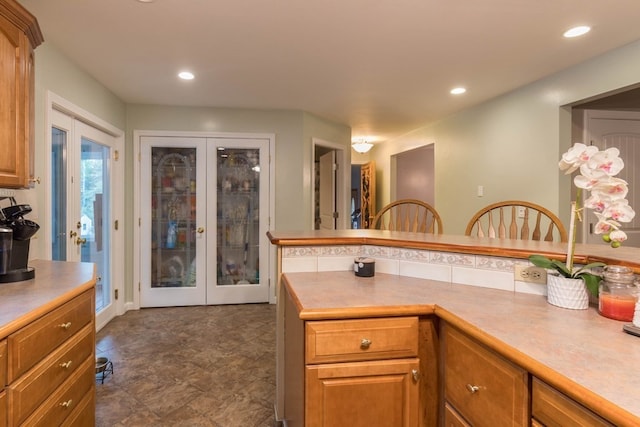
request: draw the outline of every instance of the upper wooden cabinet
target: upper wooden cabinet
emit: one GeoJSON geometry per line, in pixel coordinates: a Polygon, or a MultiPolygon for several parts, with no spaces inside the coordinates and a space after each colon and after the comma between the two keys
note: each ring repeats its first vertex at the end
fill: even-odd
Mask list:
{"type": "Polygon", "coordinates": [[[26,188],[32,186],[34,181],[34,114],[34,49],[43,42],[43,37],[36,18],[14,0],[0,0],[0,106],[0,177],[0,188],[26,188]]]}

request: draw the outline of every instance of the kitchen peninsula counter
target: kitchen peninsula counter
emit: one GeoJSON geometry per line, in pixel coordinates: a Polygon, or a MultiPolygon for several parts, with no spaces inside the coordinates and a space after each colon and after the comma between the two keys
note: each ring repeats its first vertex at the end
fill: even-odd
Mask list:
{"type": "MultiPolygon", "coordinates": [[[[278,300],[279,324],[282,325],[282,299],[288,294],[301,320],[305,322],[318,320],[379,318],[403,316],[431,316],[454,326],[527,371],[617,425],[640,425],[640,375],[635,367],[640,365],[640,338],[621,331],[624,323],[600,316],[594,305],[583,311],[563,309],[548,304],[541,288],[533,289],[516,286],[502,289],[491,289],[499,278],[513,282],[513,265],[527,263],[528,255],[536,253],[563,260],[567,243],[555,243],[367,230],[338,230],[340,231],[269,232],[268,237],[278,248],[279,291],[278,300]],[[373,257],[376,261],[376,275],[371,278],[356,277],[351,269],[354,255],[373,257]],[[488,280],[488,269],[496,269],[488,280]],[[443,273],[444,279],[433,278],[443,273]],[[424,273],[430,277],[416,277],[424,273]]],[[[631,267],[640,274],[640,249],[628,247],[613,249],[605,245],[578,245],[576,249],[576,262],[583,263],[597,261],[631,267]]],[[[281,357],[284,340],[280,326],[278,330],[279,345],[277,411],[282,409],[283,372],[286,368],[281,357]]]]}
{"type": "Polygon", "coordinates": [[[594,306],[584,310],[567,310],[550,305],[540,296],[377,273],[373,278],[356,277],[352,272],[314,272],[310,273],[288,273],[283,275],[283,284],[295,303],[301,319],[309,320],[426,315],[433,314],[457,327],[544,381],[587,406],[618,425],[640,425],[640,375],[635,367],[640,365],[640,338],[624,333],[620,322],[599,316],[594,306]]]}

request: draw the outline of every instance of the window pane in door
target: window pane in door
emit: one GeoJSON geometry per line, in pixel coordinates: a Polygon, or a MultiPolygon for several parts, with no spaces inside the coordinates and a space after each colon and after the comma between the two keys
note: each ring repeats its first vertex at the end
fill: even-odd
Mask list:
{"type": "Polygon", "coordinates": [[[66,231],[67,218],[66,213],[67,191],[66,187],[67,165],[67,132],[54,127],[52,128],[51,177],[52,211],[52,260],[65,261],[67,252],[66,231]]]}
{"type": "Polygon", "coordinates": [[[151,147],[152,164],[151,201],[152,214],[151,257],[151,288],[196,287],[196,152],[197,148],[159,147],[151,147]]]}
{"type": "Polygon", "coordinates": [[[260,149],[228,148],[218,147],[217,154],[217,261],[217,286],[244,284],[259,284],[259,224],[259,216],[260,160],[260,149]]]}
{"type": "Polygon", "coordinates": [[[111,197],[109,171],[110,148],[86,139],[82,137],[80,179],[80,189],[81,205],[79,238],[81,245],[81,261],[95,263],[97,279],[96,286],[96,312],[110,304],[111,300],[110,253],[110,211],[111,197]]]}

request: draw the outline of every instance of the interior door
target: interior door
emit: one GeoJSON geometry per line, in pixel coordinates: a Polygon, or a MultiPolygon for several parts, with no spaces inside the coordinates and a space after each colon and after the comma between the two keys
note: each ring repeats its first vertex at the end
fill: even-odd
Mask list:
{"type": "Polygon", "coordinates": [[[320,220],[319,229],[328,230],[336,230],[336,167],[336,152],[332,150],[320,156],[319,161],[319,216],[320,220]]]}
{"type": "MultiPolygon", "coordinates": [[[[629,193],[626,198],[635,210],[640,202],[640,186],[634,184],[638,183],[638,174],[640,170],[640,114],[632,112],[622,112],[587,110],[586,133],[588,143],[598,146],[601,150],[612,147],[618,148],[625,166],[618,176],[629,183],[629,193]]],[[[631,223],[623,223],[621,228],[627,233],[628,239],[624,246],[640,247],[640,215],[637,215],[631,223]]],[[[586,243],[604,243],[600,235],[593,234],[591,231],[597,220],[593,212],[588,212],[587,219],[584,223],[585,227],[586,243]]]]}
{"type": "Polygon", "coordinates": [[[112,136],[67,115],[54,110],[52,114],[51,147],[52,171],[51,187],[52,219],[52,260],[90,262],[96,264],[96,321],[98,325],[105,325],[115,315],[116,307],[114,303],[114,283],[116,276],[114,269],[115,227],[115,210],[116,202],[113,189],[117,186],[115,161],[116,141],[112,136]]]}
{"type": "Polygon", "coordinates": [[[207,212],[207,231],[207,304],[230,304],[264,302],[268,301],[269,286],[268,273],[268,249],[270,244],[266,236],[269,217],[269,140],[256,138],[210,138],[208,142],[207,183],[207,205],[213,208],[207,212]]]}
{"type": "Polygon", "coordinates": [[[206,303],[205,273],[207,260],[205,255],[206,247],[206,155],[207,143],[205,138],[173,137],[142,137],[140,148],[141,174],[140,178],[141,192],[141,219],[140,223],[141,241],[141,275],[140,293],[142,307],[202,305],[206,303]]]}

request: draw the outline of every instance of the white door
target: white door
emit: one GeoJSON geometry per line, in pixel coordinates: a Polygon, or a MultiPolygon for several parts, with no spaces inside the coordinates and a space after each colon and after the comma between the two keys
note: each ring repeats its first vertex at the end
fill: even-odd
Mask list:
{"type": "Polygon", "coordinates": [[[268,242],[266,237],[269,207],[269,140],[258,139],[157,136],[141,136],[140,200],[141,296],[140,303],[141,307],[268,302],[268,242]]]}
{"type": "Polygon", "coordinates": [[[267,235],[269,212],[269,140],[248,138],[209,138],[208,142],[207,183],[207,205],[212,208],[208,211],[207,228],[207,304],[230,304],[264,302],[269,300],[268,274],[269,258],[268,249],[270,245],[267,235]]]}
{"type": "Polygon", "coordinates": [[[206,200],[206,138],[157,137],[141,137],[140,154],[141,167],[140,187],[141,219],[140,223],[141,241],[141,307],[201,305],[206,303],[205,268],[207,262],[205,233],[207,225],[206,200]]]}
{"type": "MultiPolygon", "coordinates": [[[[640,247],[640,188],[638,176],[640,172],[640,114],[633,112],[623,112],[586,110],[586,143],[598,146],[601,150],[612,147],[618,148],[625,166],[618,176],[629,184],[629,193],[626,198],[637,213],[632,223],[622,223],[622,228],[629,236],[624,246],[640,247]]],[[[595,235],[591,231],[597,220],[593,212],[589,212],[585,225],[586,243],[604,243],[599,235],[595,235]]]]}
{"type": "Polygon", "coordinates": [[[336,219],[334,213],[336,213],[336,153],[332,150],[320,156],[319,163],[319,208],[320,220],[319,229],[332,230],[336,230],[336,219]]]}
{"type": "Polygon", "coordinates": [[[122,194],[123,180],[116,179],[123,176],[122,162],[118,159],[121,149],[114,137],[66,114],[51,110],[51,192],[52,232],[51,251],[53,260],[90,262],[96,264],[96,322],[99,328],[116,315],[115,299],[121,287],[117,285],[122,279],[122,257],[117,258],[116,254],[122,251],[121,219],[117,215],[122,202],[114,196],[122,194]]]}

